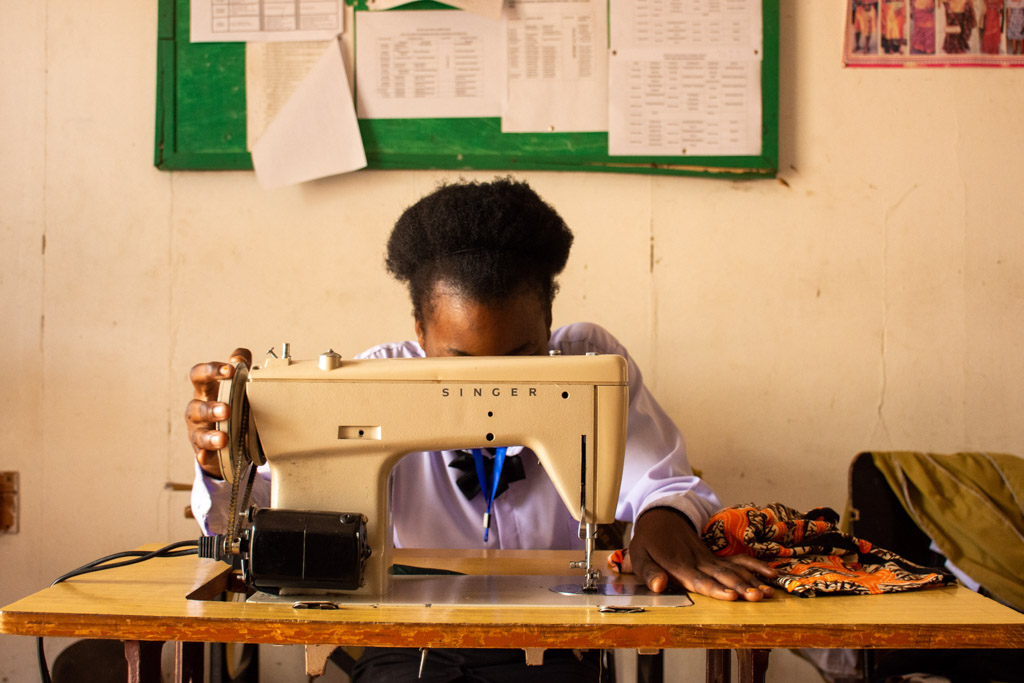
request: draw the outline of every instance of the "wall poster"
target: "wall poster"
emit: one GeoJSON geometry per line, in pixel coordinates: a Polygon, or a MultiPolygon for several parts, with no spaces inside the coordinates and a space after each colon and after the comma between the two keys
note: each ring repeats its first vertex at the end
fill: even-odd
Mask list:
{"type": "Polygon", "coordinates": [[[849,0],[845,24],[844,58],[845,66],[1024,66],[1024,0],[849,0]]]}

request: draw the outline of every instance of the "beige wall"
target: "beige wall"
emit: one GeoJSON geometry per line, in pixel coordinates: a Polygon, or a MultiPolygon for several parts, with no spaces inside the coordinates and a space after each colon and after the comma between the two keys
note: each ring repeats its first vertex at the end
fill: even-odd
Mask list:
{"type": "MultiPolygon", "coordinates": [[[[573,226],[578,239],[556,308],[557,321],[594,320],[616,332],[637,357],[653,390],[686,433],[691,456],[727,503],[781,501],[800,508],[843,505],[848,462],[861,449],[999,450],[1024,454],[1024,353],[1024,233],[1021,226],[1023,71],[1004,69],[843,70],[839,61],[845,2],[782,0],[781,183],[544,173],[523,173],[573,226]]],[[[187,538],[196,531],[182,516],[188,494],[167,492],[165,482],[190,480],[192,463],[181,416],[188,395],[187,370],[195,361],[223,357],[238,344],[261,350],[290,340],[297,355],[312,355],[331,345],[349,356],[372,343],[411,335],[406,294],[381,271],[383,241],[398,212],[451,173],[364,172],[271,192],[260,191],[250,173],[164,173],[152,168],[156,3],[135,0],[22,2],[1,0],[0,62],[0,310],[5,342],[0,357],[0,469],[21,472],[22,531],[0,539],[0,606],[42,586],[64,571],[103,554],[155,540],[187,538]]],[[[30,639],[1,636],[0,680],[30,680],[34,666],[30,639]]]]}

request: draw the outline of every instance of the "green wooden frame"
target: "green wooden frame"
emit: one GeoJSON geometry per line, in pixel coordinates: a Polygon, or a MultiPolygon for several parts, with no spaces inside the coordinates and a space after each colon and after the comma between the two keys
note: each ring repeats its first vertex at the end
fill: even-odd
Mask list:
{"type": "MultiPolygon", "coordinates": [[[[614,157],[607,156],[607,133],[501,133],[499,118],[392,119],[360,120],[359,124],[369,168],[386,169],[442,169],[587,171],[745,178],[770,178],[776,176],[778,159],[779,0],[763,0],[762,119],[762,153],[756,156],[614,157]]],[[[155,155],[155,166],[165,170],[229,170],[253,168],[246,143],[245,46],[241,43],[189,43],[189,0],[159,0],[159,17],[155,155]]],[[[441,6],[434,2],[422,1],[406,6],[411,9],[441,6]]]]}

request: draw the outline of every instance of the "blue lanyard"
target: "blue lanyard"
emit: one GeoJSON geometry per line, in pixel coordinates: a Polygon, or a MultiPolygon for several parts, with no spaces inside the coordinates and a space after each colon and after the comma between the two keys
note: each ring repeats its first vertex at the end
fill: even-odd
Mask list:
{"type": "Polygon", "coordinates": [[[507,448],[503,447],[496,448],[492,473],[492,481],[488,487],[484,465],[484,457],[481,449],[472,449],[473,457],[481,491],[485,498],[486,510],[483,517],[484,537],[484,542],[487,543],[490,524],[490,517],[492,506],[505,460],[507,448]]]}

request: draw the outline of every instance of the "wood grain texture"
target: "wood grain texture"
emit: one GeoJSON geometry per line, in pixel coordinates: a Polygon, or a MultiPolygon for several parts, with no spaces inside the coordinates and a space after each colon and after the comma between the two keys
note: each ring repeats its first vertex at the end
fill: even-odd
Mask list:
{"type": "MultiPolygon", "coordinates": [[[[7,634],[182,641],[339,644],[369,646],[527,648],[534,647],[585,648],[766,648],[835,647],[876,648],[1024,648],[1024,616],[961,587],[898,594],[802,599],[783,595],[759,603],[723,602],[696,596],[692,607],[655,607],[638,614],[600,614],[595,607],[532,607],[496,609],[484,606],[346,606],[336,611],[297,612],[288,605],[216,602],[186,599],[189,594],[201,595],[208,584],[224,585],[225,564],[191,557],[155,560],[135,566],[86,575],[44,590],[5,607],[0,614],[0,631],[7,634]]],[[[524,551],[412,551],[396,552],[396,562],[478,573],[566,574],[566,561],[579,553],[524,551]]]]}

